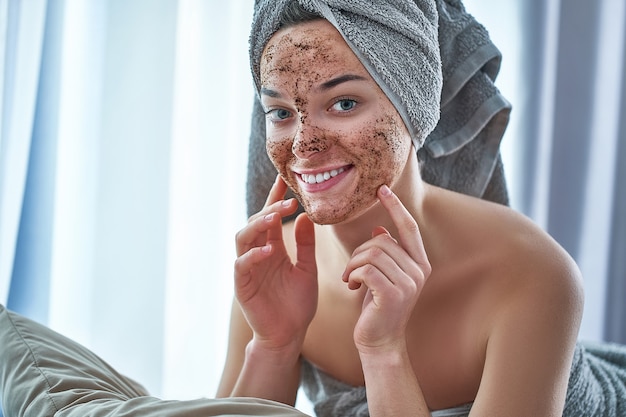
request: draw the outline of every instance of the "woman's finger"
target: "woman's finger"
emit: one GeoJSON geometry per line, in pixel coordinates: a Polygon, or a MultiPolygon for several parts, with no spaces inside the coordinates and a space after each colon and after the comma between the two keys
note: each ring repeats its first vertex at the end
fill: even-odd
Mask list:
{"type": "Polygon", "coordinates": [[[358,269],[371,265],[383,274],[391,284],[401,287],[412,287],[414,283],[424,277],[423,273],[415,261],[411,259],[407,253],[389,236],[386,234],[377,238],[378,243],[373,243],[366,248],[355,253],[351,258],[346,266],[342,279],[347,282],[351,276],[352,272],[358,269]]]}
{"type": "Polygon", "coordinates": [[[423,243],[418,224],[399,199],[390,189],[387,185],[382,185],[378,190],[378,196],[384,208],[386,209],[398,231],[399,244],[405,249],[410,256],[429,273],[430,265],[423,243]]]}
{"type": "Polygon", "coordinates": [[[235,260],[234,271],[235,271],[236,283],[241,284],[237,281],[237,277],[248,276],[252,273],[258,264],[266,259],[273,251],[273,247],[269,244],[264,246],[251,248],[249,251],[241,255],[235,260]]]}
{"type": "Polygon", "coordinates": [[[379,252],[384,252],[387,258],[384,263],[378,266],[384,273],[389,274],[389,279],[395,282],[393,278],[398,272],[393,267],[397,267],[406,275],[418,278],[424,274],[416,262],[398,242],[390,234],[384,227],[378,226],[372,233],[373,237],[357,248],[352,254],[351,258],[347,264],[345,269],[344,276],[351,270],[361,264],[371,262],[378,258],[379,252]],[[383,265],[388,266],[383,269],[383,265]]]}
{"type": "Polygon", "coordinates": [[[360,289],[363,284],[372,291],[380,290],[383,285],[391,285],[391,284],[385,275],[372,264],[363,264],[351,270],[345,280],[348,284],[348,288],[352,290],[360,289]]]}
{"type": "Polygon", "coordinates": [[[281,174],[277,174],[274,182],[268,194],[264,207],[266,207],[278,201],[283,200],[286,194],[288,188],[286,184],[280,175],[281,174]]]}
{"type": "Polygon", "coordinates": [[[310,219],[307,214],[302,213],[296,218],[295,227],[295,236],[297,251],[297,262],[296,266],[302,269],[316,272],[317,270],[315,252],[315,231],[313,222],[310,219]]]}
{"type": "Polygon", "coordinates": [[[248,218],[248,223],[260,217],[263,217],[273,212],[279,213],[281,217],[284,217],[293,214],[297,209],[297,203],[295,199],[291,198],[287,200],[284,200],[287,190],[287,186],[281,176],[277,175],[275,180],[269,192],[263,208],[258,212],[248,218]]]}
{"type": "Polygon", "coordinates": [[[282,242],[282,225],[280,214],[273,212],[263,216],[259,216],[249,221],[247,225],[236,234],[236,242],[237,256],[241,256],[251,248],[264,246],[271,242],[282,242]]]}

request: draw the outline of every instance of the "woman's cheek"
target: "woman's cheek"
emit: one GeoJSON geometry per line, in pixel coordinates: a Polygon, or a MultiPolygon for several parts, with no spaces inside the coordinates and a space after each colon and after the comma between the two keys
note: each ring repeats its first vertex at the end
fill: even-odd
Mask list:
{"type": "Polygon", "coordinates": [[[372,125],[366,136],[372,138],[364,153],[363,162],[367,167],[364,171],[368,173],[367,180],[371,183],[377,186],[381,183],[391,184],[402,172],[411,148],[411,140],[403,124],[399,124],[393,115],[388,114],[376,120],[376,123],[372,125]],[[378,177],[378,181],[374,180],[378,177]]]}
{"type": "Polygon", "coordinates": [[[288,186],[293,189],[294,187],[294,179],[288,167],[294,157],[292,151],[292,144],[291,140],[286,139],[274,139],[268,138],[266,141],[266,150],[268,157],[279,173],[283,178],[288,186]]]}
{"type": "Polygon", "coordinates": [[[407,130],[402,122],[390,115],[387,120],[387,128],[386,132],[380,135],[385,148],[390,153],[390,157],[393,161],[394,168],[390,175],[397,176],[403,171],[408,157],[412,148],[412,140],[407,130]]]}
{"type": "Polygon", "coordinates": [[[284,165],[285,162],[291,158],[291,142],[285,139],[273,139],[268,137],[266,141],[266,151],[268,156],[274,165],[277,166],[284,165]]]}

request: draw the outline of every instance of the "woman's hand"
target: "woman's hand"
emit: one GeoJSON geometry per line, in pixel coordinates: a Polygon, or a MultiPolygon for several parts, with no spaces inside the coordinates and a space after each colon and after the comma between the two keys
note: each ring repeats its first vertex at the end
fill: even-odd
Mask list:
{"type": "Polygon", "coordinates": [[[401,202],[385,184],[378,189],[378,196],[383,206],[389,214],[398,232],[397,240],[381,225],[373,230],[371,239],[357,248],[348,263],[342,278],[350,289],[357,289],[364,285],[368,288],[364,299],[362,312],[354,330],[354,341],[360,353],[369,353],[384,350],[406,350],[406,327],[420,293],[431,271],[430,264],[427,257],[417,223],[401,202]]]}
{"type": "Polygon", "coordinates": [[[260,212],[250,217],[247,225],[236,235],[237,257],[235,264],[235,295],[254,333],[254,348],[279,354],[284,351],[300,350],[304,337],[317,308],[317,271],[315,257],[314,225],[305,213],[297,217],[295,224],[295,236],[297,251],[297,258],[294,266],[287,252],[283,239],[282,217],[295,213],[298,204],[294,199],[284,200],[287,187],[279,175],[271,189],[264,207],[260,212]]]}

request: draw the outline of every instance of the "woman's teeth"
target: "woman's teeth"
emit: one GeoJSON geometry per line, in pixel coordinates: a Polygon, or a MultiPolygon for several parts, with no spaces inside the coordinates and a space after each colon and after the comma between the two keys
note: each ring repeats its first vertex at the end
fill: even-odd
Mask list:
{"type": "Polygon", "coordinates": [[[325,172],[316,174],[301,174],[301,178],[305,183],[312,184],[321,183],[331,178],[336,176],[341,173],[344,172],[344,168],[340,168],[338,169],[334,169],[330,171],[325,172]]]}

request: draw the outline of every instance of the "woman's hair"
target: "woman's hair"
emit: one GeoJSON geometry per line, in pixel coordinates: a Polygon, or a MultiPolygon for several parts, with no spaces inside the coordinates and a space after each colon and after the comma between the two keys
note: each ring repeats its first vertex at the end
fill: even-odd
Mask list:
{"type": "Polygon", "coordinates": [[[310,11],[304,8],[297,0],[293,0],[284,8],[280,15],[280,21],[279,19],[280,28],[283,28],[296,25],[302,23],[322,19],[324,18],[320,15],[310,11]]]}

